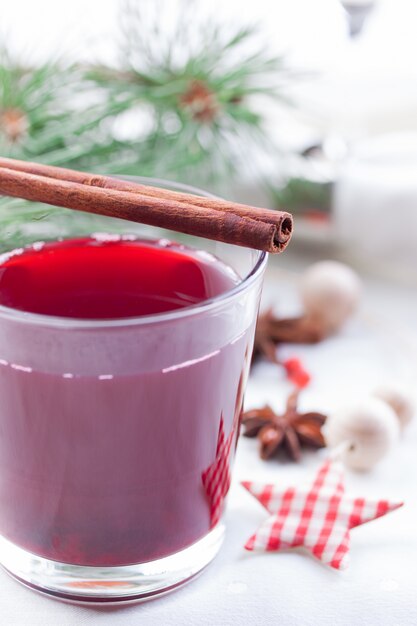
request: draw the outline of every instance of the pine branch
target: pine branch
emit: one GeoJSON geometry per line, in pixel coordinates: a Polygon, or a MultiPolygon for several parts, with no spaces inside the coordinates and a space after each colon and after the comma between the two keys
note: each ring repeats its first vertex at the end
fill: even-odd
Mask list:
{"type": "MultiPolygon", "coordinates": [[[[117,102],[105,101],[94,92],[95,86],[86,80],[84,70],[52,62],[36,67],[29,67],[10,55],[7,49],[0,50],[0,155],[9,157],[77,168],[109,172],[118,168],[121,163],[138,163],[137,147],[130,142],[114,139],[112,121],[124,108],[117,102]],[[95,103],[89,107],[80,106],[75,100],[74,94],[83,95],[95,103]]],[[[79,234],[109,225],[109,221],[35,203],[0,197],[0,249],[9,249],[43,237],[79,234]]]]}
{"type": "MultiPolygon", "coordinates": [[[[165,0],[126,1],[123,6],[120,48],[120,69],[93,67],[86,75],[103,90],[108,101],[118,100],[125,111],[139,116],[144,109],[153,118],[148,136],[148,157],[155,167],[153,174],[216,187],[239,169],[239,151],[249,152],[261,145],[272,147],[267,134],[263,129],[263,116],[255,107],[254,96],[273,99],[285,104],[285,87],[295,76],[286,66],[283,57],[271,57],[260,44],[259,31],[256,26],[232,26],[202,15],[203,4],[197,0],[182,0],[177,18],[170,27],[162,22],[170,3],[165,0]]],[[[169,14],[172,23],[172,10],[169,14]]]]}

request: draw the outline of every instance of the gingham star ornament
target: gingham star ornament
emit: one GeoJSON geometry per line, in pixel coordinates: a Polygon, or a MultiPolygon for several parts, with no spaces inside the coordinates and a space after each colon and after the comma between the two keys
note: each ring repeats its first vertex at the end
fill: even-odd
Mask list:
{"type": "Polygon", "coordinates": [[[366,498],[354,498],[345,495],[343,467],[340,462],[329,460],[321,466],[314,479],[313,483],[304,487],[280,489],[276,485],[242,481],[242,484],[267,510],[271,514],[246,543],[245,549],[252,550],[276,551],[296,547],[302,547],[324,563],[336,569],[345,569],[349,558],[350,529],[375,519],[402,506],[403,502],[393,503],[386,500],[373,500],[366,498]]]}

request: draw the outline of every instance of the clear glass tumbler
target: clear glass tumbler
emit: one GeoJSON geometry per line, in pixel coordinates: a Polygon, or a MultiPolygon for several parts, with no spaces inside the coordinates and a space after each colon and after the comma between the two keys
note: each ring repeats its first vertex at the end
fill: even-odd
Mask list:
{"type": "MultiPolygon", "coordinates": [[[[0,563],[15,578],[34,589],[70,601],[96,603],[138,601],[175,589],[196,575],[214,558],[224,538],[222,515],[239,429],[239,420],[252,349],[253,337],[267,255],[261,252],[175,234],[169,236],[221,260],[240,277],[231,290],[199,304],[157,315],[111,320],[84,320],[33,314],[0,305],[0,563]]],[[[167,238],[167,232],[140,226],[140,237],[167,238]]],[[[169,188],[184,190],[182,186],[169,184],[169,188]]],[[[106,221],[106,231],[111,230],[111,221],[106,221]]]]}

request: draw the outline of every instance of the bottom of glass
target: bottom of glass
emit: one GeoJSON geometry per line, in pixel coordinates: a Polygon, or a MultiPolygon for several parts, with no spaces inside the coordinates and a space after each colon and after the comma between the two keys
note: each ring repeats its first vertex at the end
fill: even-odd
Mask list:
{"type": "Polygon", "coordinates": [[[26,551],[0,536],[0,565],[12,576],[20,582],[34,590],[67,602],[93,604],[114,604],[144,601],[171,592],[191,580],[209,564],[220,549],[224,536],[224,525],[220,523],[206,536],[186,549],[161,559],[145,563],[126,566],[98,567],[72,565],[46,559],[26,551]]]}

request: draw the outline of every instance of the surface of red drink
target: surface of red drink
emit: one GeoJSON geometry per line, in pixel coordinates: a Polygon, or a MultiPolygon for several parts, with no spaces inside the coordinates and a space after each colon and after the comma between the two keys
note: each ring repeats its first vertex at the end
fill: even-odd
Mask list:
{"type": "MultiPolygon", "coordinates": [[[[0,534],[17,545],[36,554],[65,563],[100,566],[123,565],[150,561],[175,553],[203,537],[217,521],[218,513],[212,505],[216,495],[207,483],[207,472],[225,471],[223,499],[228,486],[230,467],[233,457],[254,325],[236,339],[196,359],[184,360],[173,367],[149,367],[140,345],[128,347],[122,373],[111,370],[106,362],[94,363],[94,374],[73,367],[70,357],[57,368],[35,367],[5,359],[0,345],[0,534]]],[[[207,254],[162,242],[144,242],[120,239],[111,242],[90,238],[43,244],[4,256],[0,265],[0,305],[20,311],[75,320],[112,320],[154,315],[196,305],[230,290],[239,280],[232,270],[207,254]]],[[[156,349],[163,339],[167,354],[172,348],[169,336],[162,334],[163,324],[156,324],[153,331],[156,349]]],[[[105,329],[89,338],[89,362],[93,361],[94,343],[103,341],[105,329]]],[[[202,314],[198,333],[214,333],[213,326],[208,327],[202,314]]],[[[64,340],[71,347],[71,329],[64,329],[64,340]]],[[[16,354],[20,354],[19,333],[15,334],[16,354]]],[[[45,340],[45,355],[55,348],[45,340]]],[[[167,359],[175,363],[175,352],[167,359]]],[[[42,364],[42,353],[36,357],[42,364]]]]}
{"type": "Polygon", "coordinates": [[[45,244],[26,249],[23,253],[13,254],[0,267],[0,304],[28,312],[56,316],[87,319],[104,319],[134,317],[161,313],[196,304],[221,293],[233,286],[233,276],[228,269],[211,257],[210,262],[199,257],[199,252],[166,243],[162,245],[122,239],[110,240],[89,238],[45,244]]]}

